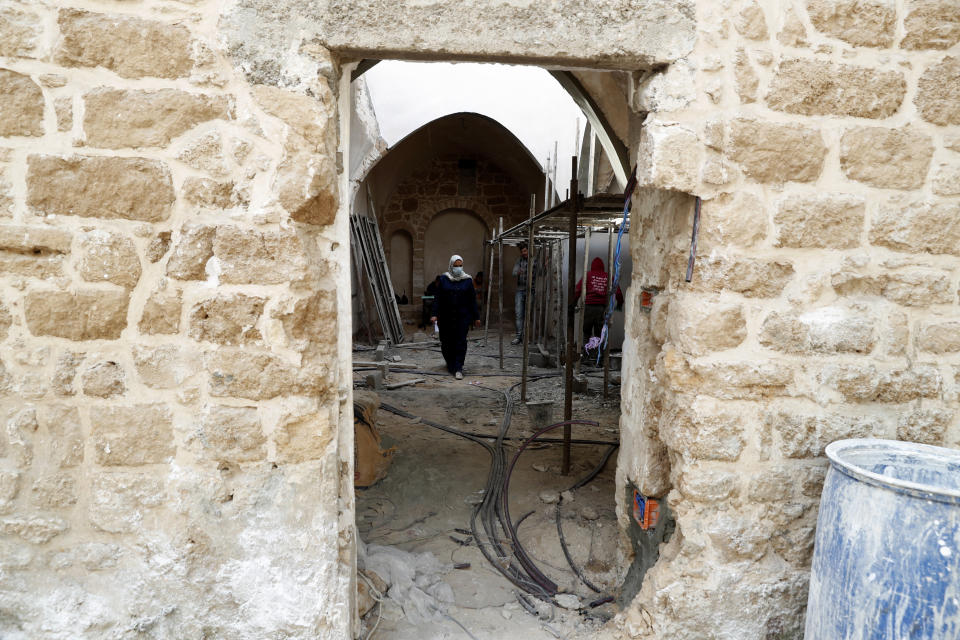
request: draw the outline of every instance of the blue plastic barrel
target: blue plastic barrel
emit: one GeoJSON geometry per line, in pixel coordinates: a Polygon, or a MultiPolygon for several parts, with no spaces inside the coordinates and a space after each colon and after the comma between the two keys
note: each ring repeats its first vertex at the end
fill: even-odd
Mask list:
{"type": "Polygon", "coordinates": [[[960,452],[939,447],[888,440],[856,439],[833,442],[825,449],[831,465],[825,481],[818,519],[805,630],[805,640],[945,640],[960,638],[960,452]]]}

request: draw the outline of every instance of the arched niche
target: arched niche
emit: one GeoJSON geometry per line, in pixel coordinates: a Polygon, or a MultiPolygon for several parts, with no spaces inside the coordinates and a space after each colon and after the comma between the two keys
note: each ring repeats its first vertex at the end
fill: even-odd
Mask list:
{"type": "Polygon", "coordinates": [[[450,256],[456,254],[463,257],[465,271],[471,275],[483,269],[483,241],[489,237],[487,225],[475,212],[465,209],[446,209],[433,217],[427,227],[424,237],[424,282],[429,282],[438,274],[447,271],[450,256]]]}
{"type": "Polygon", "coordinates": [[[408,299],[412,300],[413,288],[413,238],[410,232],[404,229],[397,229],[391,235],[389,241],[390,245],[389,254],[389,266],[394,290],[397,295],[407,294],[408,299]]]}

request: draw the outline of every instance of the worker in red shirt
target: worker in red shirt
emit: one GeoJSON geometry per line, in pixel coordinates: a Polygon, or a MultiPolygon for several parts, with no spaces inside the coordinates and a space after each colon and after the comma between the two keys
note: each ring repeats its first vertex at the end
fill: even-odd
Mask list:
{"type": "MultiPolygon", "coordinates": [[[[604,268],[603,260],[597,256],[592,262],[590,271],[586,275],[587,283],[585,301],[586,305],[584,317],[583,333],[585,342],[593,335],[600,336],[602,328],[607,302],[607,295],[608,275],[604,268]]],[[[622,308],[624,298],[619,285],[616,291],[617,309],[622,308]]],[[[582,292],[583,278],[576,284],[575,295],[575,300],[579,300],[582,292]]]]}

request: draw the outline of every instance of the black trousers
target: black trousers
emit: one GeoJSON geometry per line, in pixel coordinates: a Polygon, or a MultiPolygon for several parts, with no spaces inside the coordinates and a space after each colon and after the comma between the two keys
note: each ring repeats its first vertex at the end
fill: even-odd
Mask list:
{"type": "Polygon", "coordinates": [[[589,304],[585,306],[584,316],[583,333],[585,341],[589,339],[593,335],[600,336],[602,329],[606,306],[602,304],[589,304]]]}
{"type": "Polygon", "coordinates": [[[469,328],[469,323],[444,321],[440,320],[438,324],[441,349],[449,373],[455,373],[462,370],[467,350],[467,335],[469,328]]]}

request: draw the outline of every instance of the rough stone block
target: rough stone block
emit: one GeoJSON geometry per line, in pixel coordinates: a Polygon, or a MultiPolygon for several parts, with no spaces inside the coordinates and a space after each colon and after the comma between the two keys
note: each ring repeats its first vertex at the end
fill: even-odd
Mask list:
{"type": "Polygon", "coordinates": [[[692,459],[737,461],[746,444],[744,433],[744,416],[740,413],[723,408],[714,403],[698,400],[691,407],[682,409],[661,422],[660,431],[662,439],[670,449],[692,459]]]}
{"type": "Polygon", "coordinates": [[[778,436],[780,453],[787,458],[805,458],[822,456],[826,446],[836,440],[847,438],[882,437],[884,430],[883,424],[875,418],[868,416],[848,416],[829,413],[823,414],[780,411],[769,411],[765,417],[766,425],[778,436]]]}
{"type": "Polygon", "coordinates": [[[145,304],[138,328],[143,335],[169,334],[178,333],[182,306],[180,292],[169,293],[164,291],[155,291],[150,296],[145,304]]]}
{"type": "Polygon", "coordinates": [[[240,205],[245,204],[245,200],[233,182],[219,181],[208,178],[188,178],[184,181],[183,194],[185,199],[196,206],[211,209],[228,209],[240,205]]]}
{"type": "Polygon", "coordinates": [[[334,221],[337,209],[338,186],[336,166],[329,151],[324,155],[305,153],[292,154],[279,165],[273,187],[279,202],[295,221],[315,225],[329,225],[334,221]]]}
{"type": "Polygon", "coordinates": [[[827,35],[837,38],[855,46],[876,47],[886,48],[892,45],[897,21],[896,4],[891,0],[808,0],[807,9],[812,23],[817,30],[827,35]]]}
{"type": "Polygon", "coordinates": [[[698,467],[687,467],[681,477],[679,488],[683,494],[692,500],[709,503],[716,503],[738,496],[740,484],[740,477],[734,472],[698,467]]]}
{"type": "Polygon", "coordinates": [[[249,344],[261,341],[262,335],[257,327],[266,299],[242,294],[226,294],[205,300],[195,305],[191,311],[189,336],[195,340],[215,342],[227,345],[249,344]]]}
{"type": "Polygon", "coordinates": [[[203,135],[187,144],[177,155],[177,159],[191,167],[219,178],[225,178],[230,172],[230,166],[224,153],[222,138],[220,132],[214,131],[203,135]]]}
{"type": "Polygon", "coordinates": [[[32,155],[28,157],[27,191],[27,204],[39,215],[72,215],[103,218],[121,218],[149,222],[159,222],[169,217],[175,198],[170,173],[164,163],[143,158],[75,156],[65,158],[53,156],[32,155]]]}
{"type": "Polygon", "coordinates": [[[788,7],[786,11],[783,23],[783,28],[777,36],[778,41],[785,46],[794,47],[805,47],[808,45],[806,28],[793,9],[788,7]]]}
{"type": "Polygon", "coordinates": [[[322,407],[318,410],[300,411],[283,416],[276,428],[275,438],[277,450],[277,461],[285,463],[297,463],[324,458],[330,454],[331,448],[335,446],[334,439],[334,424],[328,411],[322,407]]]}
{"type": "Polygon", "coordinates": [[[0,230],[0,272],[45,279],[62,275],[62,267],[65,255],[70,252],[72,235],[68,232],[47,227],[35,226],[1,225],[0,230]]]}
{"type": "Polygon", "coordinates": [[[786,261],[776,260],[729,257],[717,254],[699,259],[696,263],[692,284],[695,289],[719,292],[724,290],[737,292],[747,297],[756,298],[778,297],[793,278],[795,272],[792,264],[786,261]]]}
{"type": "Polygon", "coordinates": [[[283,395],[293,395],[296,391],[296,371],[293,365],[279,357],[269,353],[231,348],[222,348],[205,356],[206,368],[210,375],[210,395],[216,397],[237,397],[255,400],[264,400],[283,395]]]}
{"type": "Polygon", "coordinates": [[[72,545],[70,548],[58,552],[51,556],[50,563],[51,568],[58,569],[65,569],[75,566],[81,567],[87,572],[100,571],[117,566],[119,560],[123,555],[122,546],[115,544],[95,542],[72,545]]]}
{"type": "Polygon", "coordinates": [[[72,97],[68,96],[55,99],[54,104],[57,126],[57,130],[61,132],[66,132],[71,131],[73,124],[73,102],[72,97]]]}
{"type": "Polygon", "coordinates": [[[185,225],[181,230],[167,264],[167,275],[180,280],[203,280],[207,278],[205,269],[207,262],[213,255],[214,240],[217,231],[215,227],[199,225],[185,225]]]}
{"type": "Polygon", "coordinates": [[[106,398],[124,394],[126,390],[124,369],[117,363],[112,361],[101,361],[94,364],[81,374],[81,384],[85,395],[106,398]]]}
{"type": "Polygon", "coordinates": [[[155,263],[162,259],[169,249],[171,244],[171,238],[172,234],[169,230],[159,233],[152,238],[146,249],[145,256],[150,263],[155,263]]]}
{"type": "Polygon", "coordinates": [[[43,122],[44,98],[40,87],[29,76],[6,69],[0,69],[0,137],[9,136],[43,136],[43,122]]]}
{"type": "Polygon", "coordinates": [[[948,273],[916,270],[900,273],[894,273],[885,277],[881,293],[884,297],[905,306],[926,306],[934,304],[949,304],[956,301],[956,293],[952,290],[950,277],[948,273]]]}
{"type": "Polygon", "coordinates": [[[793,366],[780,362],[714,362],[688,361],[672,347],[665,346],[661,355],[664,370],[669,387],[677,392],[712,396],[719,399],[754,399],[782,395],[789,395],[789,388],[794,384],[795,372],[793,366]]]}
{"type": "Polygon", "coordinates": [[[922,321],[918,327],[916,337],[916,345],[919,350],[932,353],[953,353],[960,352],[960,320],[952,319],[934,319],[922,321]]]}
{"type": "Polygon", "coordinates": [[[907,128],[891,129],[876,127],[862,127],[847,131],[842,137],[840,155],[841,166],[846,177],[881,188],[894,189],[918,189],[924,184],[934,149],[931,138],[914,129],[907,128]]]}
{"type": "Polygon", "coordinates": [[[818,375],[818,380],[839,391],[847,402],[869,402],[902,403],[924,398],[935,398],[939,396],[942,379],[935,366],[917,365],[909,369],[896,369],[880,372],[872,365],[828,365],[818,375]]]}
{"type": "Polygon", "coordinates": [[[740,164],[745,174],[754,181],[768,183],[782,183],[787,181],[808,182],[816,180],[821,172],[826,150],[821,134],[816,130],[794,125],[784,125],[745,119],[739,119],[732,122],[730,131],[731,137],[730,158],[740,164]]]}
{"type": "Polygon", "coordinates": [[[7,535],[14,535],[30,543],[39,545],[44,544],[68,530],[69,525],[64,519],[38,516],[15,516],[11,517],[0,518],[0,533],[7,535]]]}
{"type": "Polygon", "coordinates": [[[684,109],[696,100],[696,72],[688,62],[682,60],[670,65],[664,70],[650,74],[637,88],[635,102],[638,110],[649,112],[666,112],[684,109]]]}
{"type": "Polygon", "coordinates": [[[953,202],[929,202],[900,199],[892,199],[880,205],[873,217],[869,237],[872,244],[905,252],[960,255],[960,204],[953,202]]]}
{"type": "Polygon", "coordinates": [[[162,22],[118,15],[111,15],[71,9],[62,9],[58,18],[61,39],[54,55],[55,61],[62,66],[75,67],[104,67],[126,78],[156,77],[172,79],[189,75],[194,65],[190,32],[185,26],[166,24],[162,22]]]}
{"type": "Polygon", "coordinates": [[[91,414],[91,434],[96,463],[106,466],[128,466],[161,463],[165,462],[175,454],[172,429],[172,418],[169,408],[161,404],[141,404],[130,406],[110,406],[99,409],[91,414]]]}
{"type": "Polygon", "coordinates": [[[849,65],[838,65],[814,59],[792,59],[781,62],[766,98],[767,105],[774,110],[803,115],[830,115],[880,119],[889,117],[897,112],[906,95],[906,82],[903,74],[893,71],[882,71],[849,65]]]}
{"type": "Polygon", "coordinates": [[[54,473],[41,476],[35,480],[31,488],[31,494],[30,503],[40,509],[60,509],[69,508],[78,502],[78,496],[75,479],[70,474],[64,473],[54,473]]]}
{"type": "Polygon", "coordinates": [[[82,463],[84,456],[84,442],[79,412],[76,407],[60,404],[40,405],[38,412],[38,423],[43,426],[49,439],[48,449],[45,455],[45,462],[49,468],[64,469],[75,467],[82,463]]]}
{"type": "Polygon", "coordinates": [[[74,381],[79,364],[83,361],[84,354],[67,351],[60,354],[57,359],[52,380],[51,387],[56,395],[71,396],[76,393],[76,389],[74,385],[74,381]]]}
{"type": "Polygon", "coordinates": [[[721,514],[713,518],[707,518],[704,529],[710,540],[715,553],[719,556],[720,561],[727,563],[739,562],[748,560],[757,561],[767,553],[770,537],[770,525],[762,519],[725,514],[721,514]]]}
{"type": "Polygon", "coordinates": [[[805,248],[833,248],[842,249],[855,247],[859,244],[865,217],[865,203],[862,198],[840,194],[825,194],[816,196],[796,196],[782,200],[774,217],[774,221],[777,231],[777,246],[805,248]]]}
{"type": "Polygon", "coordinates": [[[141,266],[136,247],[130,238],[121,234],[96,230],[84,235],[80,242],[80,258],[76,268],[82,278],[89,282],[101,282],[106,281],[129,289],[134,287],[139,280],[141,273],[141,266]]]}
{"type": "Polygon", "coordinates": [[[31,11],[26,11],[14,6],[0,7],[0,56],[11,57],[35,57],[37,48],[42,34],[43,28],[40,18],[37,14],[31,11]]]}
{"type": "Polygon", "coordinates": [[[768,30],[764,12],[760,5],[756,2],[751,1],[745,5],[738,15],[734,22],[734,26],[738,33],[746,38],[753,40],[765,40],[768,36],[768,30]]]}
{"type": "Polygon", "coordinates": [[[915,365],[910,369],[901,369],[885,372],[879,378],[875,400],[879,402],[900,403],[908,402],[922,398],[935,398],[939,397],[942,385],[942,377],[936,367],[924,365],[915,365]]]}
{"type": "Polygon", "coordinates": [[[11,512],[14,507],[14,502],[19,492],[21,480],[21,472],[11,470],[9,471],[0,471],[0,514],[5,514],[11,512]]]}
{"type": "Polygon", "coordinates": [[[134,363],[141,381],[150,388],[169,389],[180,387],[184,381],[196,373],[202,367],[199,358],[194,353],[178,345],[149,346],[135,345],[132,352],[134,363]]]}
{"type": "Polygon", "coordinates": [[[302,280],[307,275],[309,262],[301,240],[293,230],[282,230],[278,232],[247,230],[231,226],[217,228],[213,244],[213,251],[220,264],[221,282],[233,284],[277,284],[302,280]]]}
{"type": "Polygon", "coordinates": [[[757,99],[757,92],[759,84],[759,79],[750,62],[749,58],[743,49],[739,49],[736,54],[734,64],[734,76],[738,95],[742,104],[754,103],[757,99]]]}
{"type": "Polygon", "coordinates": [[[940,62],[932,65],[923,72],[918,84],[918,89],[914,102],[922,118],[927,121],[939,125],[960,125],[960,57],[947,56],[940,62]]]}
{"type": "Polygon", "coordinates": [[[120,533],[131,532],[137,529],[149,509],[159,506],[166,500],[166,494],[162,482],[146,474],[126,472],[114,472],[94,475],[91,482],[88,517],[91,523],[97,529],[111,533],[120,533]]]}
{"type": "Polygon", "coordinates": [[[904,49],[949,49],[960,41],[960,6],[951,0],[912,0],[907,5],[908,12],[904,22],[905,35],[899,46],[904,49]]]}
{"type": "Polygon", "coordinates": [[[232,105],[226,97],[190,93],[173,89],[145,90],[123,90],[100,88],[84,94],[84,129],[88,144],[95,147],[114,148],[165,147],[175,138],[201,123],[216,119],[229,119],[232,115],[232,105]]]}
{"type": "Polygon", "coordinates": [[[853,309],[831,306],[811,310],[805,313],[791,312],[774,312],[767,316],[763,323],[759,339],[762,346],[788,353],[808,353],[819,354],[842,353],[870,353],[876,342],[876,323],[873,317],[853,309]]]}
{"type": "Polygon", "coordinates": [[[733,348],[741,344],[747,335],[746,322],[741,304],[734,304],[688,300],[681,304],[675,301],[670,305],[669,333],[672,340],[684,352],[696,355],[733,348]]]}
{"type": "Polygon", "coordinates": [[[797,472],[793,469],[790,470],[770,470],[753,475],[749,480],[747,498],[752,501],[761,502],[782,502],[790,500],[793,496],[796,484],[797,472]]]}
{"type": "Polygon", "coordinates": [[[938,446],[942,446],[945,433],[953,419],[954,412],[946,409],[916,409],[901,415],[897,424],[897,439],[907,441],[938,446]]]}
{"type": "Polygon", "coordinates": [[[127,324],[127,308],[130,295],[124,291],[81,290],[75,293],[63,291],[42,291],[34,290],[26,294],[24,308],[24,315],[28,329],[35,336],[53,336],[78,341],[100,339],[116,340],[127,324]]]}
{"type": "Polygon", "coordinates": [[[766,216],[763,204],[757,196],[744,192],[722,193],[711,199],[702,201],[700,236],[698,243],[705,247],[716,246],[734,246],[751,247],[763,240],[766,234],[766,216]]]}
{"type": "Polygon", "coordinates": [[[208,405],[203,412],[197,437],[202,445],[205,457],[219,461],[234,462],[246,462],[264,459],[266,453],[266,439],[263,435],[257,409],[253,407],[237,407],[217,405],[208,405]]]}
{"type": "Polygon", "coordinates": [[[696,133],[678,124],[654,122],[643,126],[639,145],[637,175],[639,184],[648,187],[689,192],[694,191],[699,181],[700,153],[700,143],[696,133]]]}
{"type": "Polygon", "coordinates": [[[253,87],[254,97],[266,112],[282,120],[289,128],[286,143],[287,156],[279,166],[273,187],[280,203],[296,221],[319,225],[326,225],[332,223],[336,213],[338,193],[337,174],[333,156],[336,148],[332,93],[325,82],[320,84],[320,95],[314,98],[266,85],[253,87]]]}
{"type": "Polygon", "coordinates": [[[941,164],[937,169],[932,182],[933,192],[938,195],[949,196],[960,195],[960,165],[941,164]]]}
{"type": "Polygon", "coordinates": [[[335,342],[336,328],[338,324],[338,311],[335,291],[320,290],[310,296],[296,301],[291,312],[287,313],[275,311],[272,315],[282,322],[290,347],[300,351],[311,349],[319,357],[332,357],[336,347],[335,342]]]}

